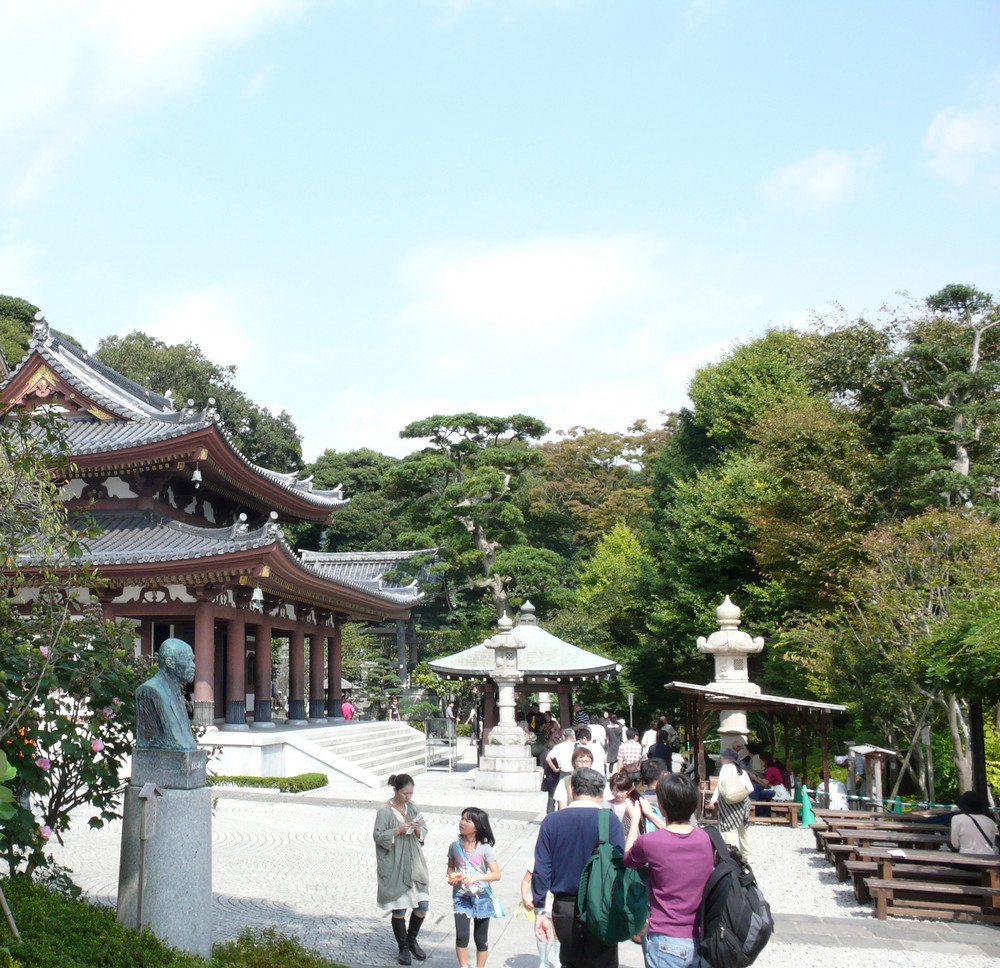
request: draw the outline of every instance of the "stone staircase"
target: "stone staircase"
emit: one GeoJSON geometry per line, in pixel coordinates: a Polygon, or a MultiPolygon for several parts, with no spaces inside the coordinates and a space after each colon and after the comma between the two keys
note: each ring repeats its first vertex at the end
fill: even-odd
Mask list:
{"type": "Polygon", "coordinates": [[[354,721],[340,725],[285,733],[285,742],[303,755],[318,761],[334,781],[337,773],[373,788],[383,786],[390,775],[398,773],[418,774],[425,772],[425,738],[423,733],[404,723],[354,721]]]}

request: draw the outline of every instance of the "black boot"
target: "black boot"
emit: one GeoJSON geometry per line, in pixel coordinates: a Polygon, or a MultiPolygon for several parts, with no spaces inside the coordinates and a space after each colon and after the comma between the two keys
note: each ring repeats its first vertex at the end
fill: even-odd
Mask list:
{"type": "Polygon", "coordinates": [[[425,960],[427,956],[425,951],[419,945],[416,939],[422,925],[424,918],[416,915],[416,913],[411,912],[408,930],[406,936],[407,946],[412,955],[419,960],[425,960]]]}
{"type": "Polygon", "coordinates": [[[394,935],[399,948],[398,963],[401,965],[412,965],[409,947],[408,947],[406,924],[403,918],[391,918],[394,935]]]}

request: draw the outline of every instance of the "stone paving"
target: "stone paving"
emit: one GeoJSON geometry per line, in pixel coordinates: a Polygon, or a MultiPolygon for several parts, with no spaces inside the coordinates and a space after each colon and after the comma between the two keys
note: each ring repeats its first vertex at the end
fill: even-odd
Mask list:
{"type": "MultiPolygon", "coordinates": [[[[215,940],[235,937],[244,926],[273,926],[348,966],[395,966],[395,947],[387,917],[375,905],[375,864],[371,833],[375,806],[385,801],[389,791],[339,785],[295,797],[266,791],[218,790],[213,817],[213,919],[215,940]]],[[[999,964],[1000,930],[988,926],[895,920],[878,922],[867,909],[833,898],[834,886],[806,861],[791,886],[785,869],[768,862],[777,845],[809,860],[809,832],[765,827],[754,829],[760,856],[754,868],[775,910],[778,931],[756,964],[763,968],[818,965],[883,966],[893,965],[980,968],[999,964]],[[832,907],[838,916],[824,916],[832,907]]],[[[432,876],[432,909],[420,939],[429,953],[428,968],[455,965],[453,921],[444,873],[447,846],[456,835],[461,808],[475,803],[491,813],[503,877],[499,891],[509,917],[492,923],[490,964],[495,968],[538,968],[531,924],[524,917],[512,918],[544,805],[544,795],[474,791],[474,762],[467,751],[465,762],[453,774],[437,770],[415,777],[415,799],[429,824],[425,850],[432,876]]],[[[58,860],[72,869],[75,881],[99,902],[114,904],[121,824],[93,832],[84,823],[76,823],[64,846],[53,848],[58,860]]],[[[642,968],[641,948],[628,943],[619,946],[622,968],[642,968]]]]}

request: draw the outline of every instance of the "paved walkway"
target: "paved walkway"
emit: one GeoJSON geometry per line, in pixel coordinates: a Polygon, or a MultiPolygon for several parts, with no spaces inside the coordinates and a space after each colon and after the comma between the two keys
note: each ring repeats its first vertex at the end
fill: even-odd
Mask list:
{"type": "MultiPolygon", "coordinates": [[[[219,790],[213,820],[214,933],[217,940],[235,936],[244,926],[275,926],[344,965],[361,967],[395,965],[395,947],[387,917],[375,908],[374,852],[371,839],[374,806],[385,801],[389,792],[337,785],[307,794],[283,795],[267,791],[219,790]]],[[[475,791],[473,751],[466,750],[464,762],[452,774],[440,769],[416,776],[414,799],[428,820],[427,856],[432,875],[432,907],[420,940],[429,953],[428,968],[452,968],[456,964],[449,890],[444,879],[447,845],[455,838],[460,811],[471,804],[487,809],[493,823],[503,877],[499,891],[509,917],[492,923],[490,968],[538,968],[532,925],[523,917],[513,918],[521,882],[544,810],[544,795],[475,791]]],[[[756,964],[764,968],[848,965],[995,966],[1000,958],[1000,930],[986,926],[893,920],[880,922],[855,904],[840,917],[812,916],[799,888],[776,876],[763,860],[755,870],[776,913],[777,933],[756,964]]],[[[75,881],[100,902],[113,903],[116,890],[120,824],[95,832],[78,823],[55,857],[74,871],[75,881]]],[[[622,968],[642,968],[641,949],[629,942],[619,946],[622,968]]],[[[812,892],[830,889],[807,863],[797,876],[812,892]]],[[[794,837],[804,832],[761,827],[760,838],[794,837]]]]}

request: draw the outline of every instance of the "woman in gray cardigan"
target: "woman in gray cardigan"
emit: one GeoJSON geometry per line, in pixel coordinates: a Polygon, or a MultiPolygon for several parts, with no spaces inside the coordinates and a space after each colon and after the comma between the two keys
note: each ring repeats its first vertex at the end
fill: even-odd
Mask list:
{"type": "Polygon", "coordinates": [[[422,961],[427,956],[416,940],[429,906],[429,873],[422,849],[426,831],[426,826],[416,805],[412,803],[413,779],[407,774],[389,776],[388,784],[394,788],[394,796],[377,811],[373,833],[376,849],[378,892],[377,899],[381,909],[390,911],[394,936],[399,948],[398,962],[402,965],[411,965],[411,955],[422,961]],[[407,908],[411,910],[408,928],[405,919],[407,908]]]}

